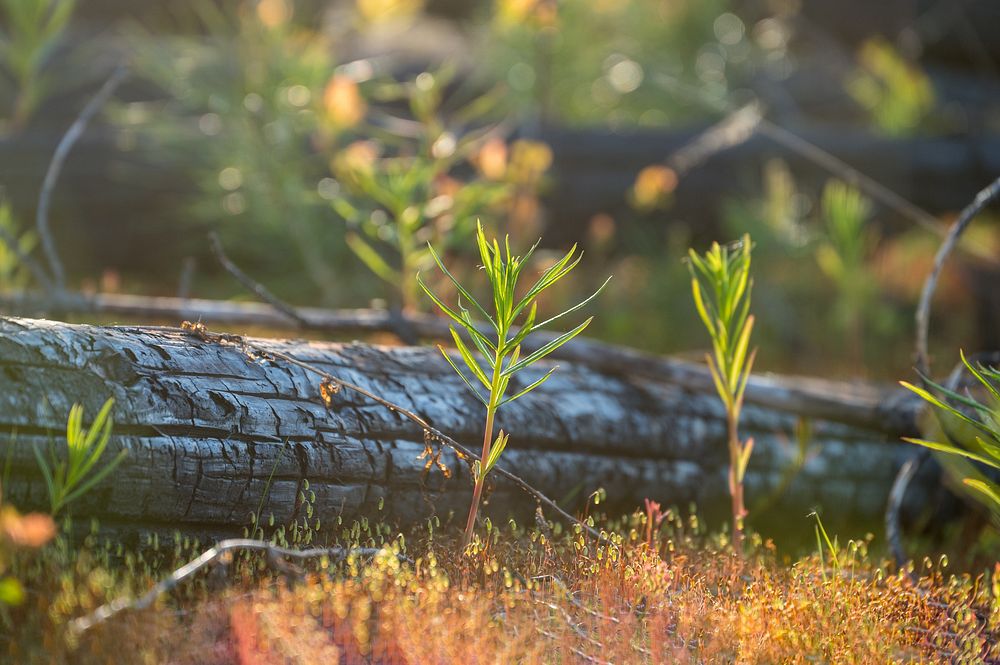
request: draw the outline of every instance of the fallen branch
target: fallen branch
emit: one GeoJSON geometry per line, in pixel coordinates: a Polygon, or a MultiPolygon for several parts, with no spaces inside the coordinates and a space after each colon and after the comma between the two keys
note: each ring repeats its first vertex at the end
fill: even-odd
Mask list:
{"type": "MultiPolygon", "coordinates": [[[[388,332],[395,334],[400,328],[400,318],[422,339],[450,339],[447,320],[419,313],[401,314],[374,309],[337,310],[303,307],[295,308],[296,316],[307,323],[303,327],[268,304],[196,299],[109,294],[92,295],[68,294],[58,298],[23,292],[0,295],[0,310],[19,315],[39,316],[53,310],[70,314],[101,315],[148,321],[202,321],[213,326],[258,327],[274,330],[306,330],[340,336],[357,336],[388,332]]],[[[915,433],[916,399],[906,391],[882,389],[876,386],[811,378],[754,375],[748,383],[746,402],[802,416],[834,421],[896,436],[915,433]]],[[[552,358],[575,362],[617,375],[632,375],[682,385],[693,391],[711,393],[715,390],[708,369],[703,365],[610,344],[580,336],[553,353],[552,358]]],[[[524,345],[527,351],[549,342],[554,335],[540,330],[536,338],[524,345]]]]}
{"type": "Polygon", "coordinates": [[[75,619],[69,625],[70,633],[77,637],[90,629],[124,611],[148,609],[162,595],[171,591],[206,567],[215,563],[229,564],[223,557],[233,551],[262,551],[266,553],[269,561],[281,568],[280,559],[285,558],[304,560],[326,558],[335,561],[342,561],[353,555],[367,557],[375,556],[381,550],[377,548],[361,548],[347,549],[339,547],[306,549],[302,550],[281,547],[265,541],[252,539],[227,539],[220,542],[193,560],[174,571],[139,598],[131,600],[123,597],[101,606],[86,616],[75,619]]]}
{"type": "MultiPolygon", "coordinates": [[[[467,447],[478,438],[477,403],[436,349],[225,337],[198,339],[197,333],[171,328],[85,326],[23,319],[0,319],[0,432],[18,429],[17,441],[0,437],[0,454],[8,459],[12,480],[3,487],[10,501],[29,509],[44,500],[45,489],[31,449],[65,427],[65,413],[75,401],[91,412],[108,397],[116,398],[116,428],[107,454],[130,451],[113,477],[73,505],[76,524],[99,520],[103,535],[132,543],[152,532],[168,538],[175,530],[212,541],[238,535],[249,515],[272,514],[277,524],[299,523],[309,510],[301,498],[307,479],[326,529],[334,519],[376,515],[403,524],[419,524],[434,514],[443,519],[469,505],[469,452],[434,439],[435,431],[467,447]],[[383,401],[338,385],[325,375],[348,382],[383,401]],[[325,373],[320,375],[275,354],[281,354],[325,373]]],[[[546,501],[541,504],[553,520],[574,512],[600,486],[608,492],[604,510],[628,510],[648,498],[664,503],[709,505],[722,467],[719,452],[725,426],[717,399],[681,384],[610,373],[567,361],[529,400],[519,400],[500,420],[526,433],[510,448],[505,468],[549,498],[560,498],[558,517],[546,501]]],[[[868,520],[881,513],[901,446],[885,445],[883,434],[815,419],[812,427],[817,450],[779,505],[829,505],[830,518],[868,520]],[[859,457],[871,462],[859,469],[844,462],[859,457]]],[[[761,448],[750,479],[764,494],[775,486],[787,461],[787,440],[798,419],[771,409],[746,405],[746,426],[761,448]]],[[[539,503],[514,480],[498,474],[490,512],[494,519],[529,517],[539,503]]]]}

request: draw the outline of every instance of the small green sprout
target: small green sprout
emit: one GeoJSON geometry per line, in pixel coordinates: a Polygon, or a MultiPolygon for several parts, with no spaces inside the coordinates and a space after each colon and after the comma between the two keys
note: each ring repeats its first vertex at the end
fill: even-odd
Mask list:
{"type": "Polygon", "coordinates": [[[75,403],[69,413],[66,431],[67,454],[66,459],[60,459],[53,449],[49,451],[49,461],[36,446],[33,450],[49,494],[51,515],[55,516],[68,504],[87,493],[116,468],[128,453],[124,449],[108,463],[94,471],[108,444],[113,426],[112,409],[115,399],[107,399],[88,430],[83,427],[83,406],[75,403]]]}
{"type": "Polygon", "coordinates": [[[517,373],[550,354],[587,328],[593,316],[571,330],[557,336],[534,351],[521,358],[521,345],[529,334],[542,329],[564,316],[582,308],[595,298],[609,281],[610,277],[592,295],[570,308],[541,322],[536,322],[538,296],[573,270],[582,258],[582,253],[576,257],[576,245],[545,271],[521,297],[517,297],[518,279],[538,244],[534,245],[523,257],[512,255],[508,236],[502,250],[497,240],[488,243],[480,223],[477,227],[477,242],[481,260],[492,290],[492,314],[450,273],[432,247],[430,253],[441,272],[453,283],[460,297],[455,308],[444,303],[423,281],[418,272],[417,283],[437,306],[459,326],[451,325],[451,335],[471,377],[462,371],[443,348],[439,347],[448,362],[487,410],[481,461],[476,460],[473,470],[475,485],[464,537],[464,546],[470,543],[486,476],[496,465],[508,443],[509,435],[501,430],[494,441],[493,434],[494,419],[498,408],[527,394],[545,382],[554,373],[555,367],[511,396],[505,396],[510,380],[517,373]],[[463,305],[463,301],[470,304],[475,313],[484,319],[492,330],[487,335],[473,322],[472,312],[463,305]],[[478,360],[460,334],[460,328],[483,359],[478,360]],[[485,395],[476,385],[477,381],[485,390],[485,395]],[[519,327],[515,322],[524,315],[519,327]]]}
{"type": "Polygon", "coordinates": [[[705,355],[716,388],[726,410],[729,454],[730,460],[728,482],[732,502],[734,549],[742,555],[743,521],[748,514],[744,504],[743,480],[753,447],[753,438],[743,442],[739,439],[738,426],[745,390],[751,371],[756,352],[748,349],[754,318],[749,312],[752,281],[750,277],[751,243],[749,235],[745,235],[736,247],[724,247],[715,242],[703,257],[689,249],[689,268],[691,273],[693,298],[699,315],[711,337],[713,353],[705,355]]]}

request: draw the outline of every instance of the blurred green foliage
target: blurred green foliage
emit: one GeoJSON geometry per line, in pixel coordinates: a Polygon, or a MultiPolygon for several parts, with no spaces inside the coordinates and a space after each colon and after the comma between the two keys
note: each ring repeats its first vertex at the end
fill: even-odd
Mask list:
{"type": "Polygon", "coordinates": [[[55,91],[57,77],[47,65],[54,52],[62,43],[76,4],[76,0],[0,0],[0,62],[0,135],[22,129],[45,98],[55,91]]]}
{"type": "Polygon", "coordinates": [[[595,124],[660,126],[704,116],[701,109],[664,93],[654,80],[663,75],[697,84],[706,94],[720,98],[749,75],[753,63],[763,58],[761,49],[750,39],[744,21],[730,10],[729,0],[680,0],[668,3],[657,0],[615,1],[496,0],[482,57],[500,79],[511,85],[511,103],[526,117],[577,125],[595,124]]]}
{"type": "MultiPolygon", "coordinates": [[[[30,274],[26,267],[20,260],[18,253],[5,242],[0,239],[0,292],[9,292],[23,289],[30,283],[30,274]]],[[[0,229],[4,230],[4,235],[16,241],[18,249],[22,255],[30,255],[37,244],[37,237],[33,231],[20,231],[15,221],[11,207],[7,201],[0,201],[0,229]]]]}
{"type": "Polygon", "coordinates": [[[860,47],[857,54],[858,66],[845,83],[846,89],[855,100],[870,113],[875,127],[887,134],[896,136],[910,134],[919,129],[923,121],[933,107],[935,100],[934,90],[929,78],[919,67],[905,59],[896,49],[882,38],[871,38],[860,47]]]}

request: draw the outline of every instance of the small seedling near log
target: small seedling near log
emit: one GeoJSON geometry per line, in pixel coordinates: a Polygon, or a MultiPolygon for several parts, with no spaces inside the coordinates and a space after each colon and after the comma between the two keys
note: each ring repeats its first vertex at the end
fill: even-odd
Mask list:
{"type": "Polygon", "coordinates": [[[103,466],[97,467],[110,439],[113,423],[111,412],[115,399],[108,399],[101,408],[90,427],[85,429],[83,425],[83,406],[75,403],[69,413],[66,430],[66,459],[60,459],[53,450],[49,450],[49,460],[36,446],[33,450],[48,491],[51,513],[54,517],[67,505],[91,490],[120,464],[128,451],[123,450],[103,466]]]}
{"type": "Polygon", "coordinates": [[[464,536],[464,545],[470,544],[486,476],[499,460],[509,440],[509,434],[501,430],[494,441],[493,432],[495,415],[500,407],[525,395],[545,382],[554,371],[555,367],[510,397],[505,396],[511,377],[550,354],[587,328],[593,316],[569,331],[558,336],[522,358],[521,345],[530,333],[540,330],[564,316],[582,308],[598,295],[610,278],[593,294],[576,305],[541,322],[536,322],[537,298],[543,291],[563,278],[579,264],[583,254],[576,255],[575,244],[561,259],[545,270],[536,282],[518,299],[518,281],[538,242],[522,257],[511,254],[509,237],[505,239],[503,251],[496,238],[489,243],[479,223],[476,237],[482,263],[492,291],[492,313],[488,312],[447,269],[434,249],[429,245],[431,255],[440,270],[454,285],[459,295],[456,308],[447,305],[423,281],[418,272],[417,283],[438,307],[459,326],[482,356],[482,361],[477,359],[454,325],[450,326],[452,338],[472,378],[462,371],[443,348],[439,347],[448,362],[487,410],[481,459],[473,464],[474,490],[464,536]],[[473,310],[487,321],[492,330],[489,336],[480,331],[463,302],[470,304],[473,310]],[[479,382],[486,391],[485,397],[474,383],[479,382]],[[515,322],[524,315],[519,328],[515,322]]]}
{"type": "Polygon", "coordinates": [[[745,235],[740,243],[732,247],[724,247],[715,242],[703,257],[689,249],[689,263],[693,296],[697,311],[712,340],[713,353],[705,355],[717,390],[726,410],[729,454],[730,459],[728,481],[732,504],[734,550],[742,556],[743,522],[748,513],[745,507],[743,480],[753,447],[753,438],[743,442],[739,439],[738,426],[745,390],[756,352],[748,349],[754,318],[749,312],[752,281],[750,277],[751,243],[749,235],[745,235]]]}

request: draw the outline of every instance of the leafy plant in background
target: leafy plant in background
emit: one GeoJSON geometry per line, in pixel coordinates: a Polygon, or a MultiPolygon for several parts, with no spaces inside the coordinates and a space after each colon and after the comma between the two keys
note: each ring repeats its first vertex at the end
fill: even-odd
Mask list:
{"type": "MultiPolygon", "coordinates": [[[[412,117],[412,136],[395,136],[384,131],[371,133],[380,140],[366,140],[350,145],[331,159],[337,194],[331,201],[332,208],[347,223],[346,242],[359,259],[376,275],[392,288],[396,299],[405,310],[418,308],[417,287],[409,276],[431,266],[428,242],[445,249],[464,246],[473,232],[472,219],[483,218],[489,221],[515,217],[511,203],[526,192],[533,197],[541,174],[534,175],[532,180],[518,177],[517,163],[508,158],[508,148],[489,125],[462,133],[449,129],[450,125],[469,126],[493,111],[498,90],[477,96],[444,116],[444,91],[453,79],[453,70],[444,69],[436,73],[424,72],[408,83],[382,82],[374,93],[380,103],[405,103],[412,117]]],[[[523,154],[523,150],[514,149],[514,155],[523,154]]]]}
{"type": "MultiPolygon", "coordinates": [[[[934,383],[929,384],[945,398],[939,397],[926,389],[904,381],[900,384],[915,393],[935,408],[943,441],[911,438],[905,440],[951,456],[973,461],[1000,471],[1000,371],[996,368],[972,364],[962,353],[962,361],[967,371],[978,381],[988,398],[988,403],[980,402],[968,395],[961,394],[934,383]],[[946,399],[952,400],[957,406],[947,403],[946,399]]],[[[966,469],[969,474],[962,482],[1000,519],[1000,484],[978,472],[969,464],[966,469]]]]}
{"type": "Polygon", "coordinates": [[[471,542],[480,500],[487,475],[499,460],[510,437],[501,430],[493,440],[494,419],[499,408],[525,395],[545,382],[556,369],[552,369],[511,396],[505,396],[512,377],[548,355],[585,330],[592,317],[569,331],[559,335],[522,357],[521,345],[530,334],[583,307],[597,296],[603,286],[586,299],[564,311],[540,322],[536,321],[538,296],[569,273],[581,262],[582,254],[576,256],[575,245],[561,258],[544,271],[534,284],[518,298],[518,282],[538,243],[522,257],[512,254],[508,236],[502,249],[497,240],[487,241],[482,226],[478,224],[476,237],[480,258],[492,292],[491,315],[448,270],[432,247],[428,248],[432,258],[460,295],[456,308],[449,307],[417,274],[417,283],[436,305],[463,330],[475,349],[482,355],[482,361],[477,359],[454,325],[450,326],[454,342],[471,377],[461,370],[443,348],[439,347],[448,362],[487,410],[481,460],[475,463],[473,471],[475,485],[464,536],[464,546],[471,542]],[[493,332],[485,334],[477,326],[463,300],[488,323],[493,332]],[[476,386],[476,382],[486,390],[485,396],[476,386]]]}
{"type": "MultiPolygon", "coordinates": [[[[0,238],[0,292],[7,292],[23,289],[28,283],[30,279],[30,273],[22,263],[17,253],[0,238]]],[[[24,255],[30,255],[36,244],[36,237],[33,231],[20,232],[17,227],[9,203],[3,200],[0,204],[0,226],[10,238],[16,241],[19,251],[24,255]]]]}
{"type": "Polygon", "coordinates": [[[286,275],[294,274],[301,290],[303,273],[328,303],[333,303],[349,275],[333,268],[349,259],[339,227],[330,223],[325,178],[327,155],[346,144],[368,109],[359,85],[371,75],[371,67],[337,68],[331,38],[294,22],[296,7],[291,1],[243,2],[237,12],[227,11],[206,0],[196,0],[178,22],[187,29],[170,38],[134,28],[131,34],[137,73],[161,87],[168,95],[166,100],[132,103],[118,111],[118,121],[126,135],[139,135],[158,163],[169,157],[197,176],[201,194],[190,202],[192,217],[215,226],[233,254],[286,275]],[[289,256],[297,256],[303,270],[290,270],[289,256]]]}
{"type": "Polygon", "coordinates": [[[726,411],[729,458],[728,484],[732,502],[734,548],[742,557],[743,523],[746,516],[743,481],[753,446],[753,439],[742,442],[739,437],[738,426],[746,387],[756,352],[748,350],[754,319],[750,312],[752,281],[750,276],[751,250],[750,236],[746,234],[736,247],[724,247],[715,242],[702,257],[690,249],[689,258],[692,293],[697,311],[712,340],[713,353],[705,355],[715,385],[726,411]]]}
{"type": "Polygon", "coordinates": [[[124,449],[116,456],[99,467],[97,466],[109,442],[113,425],[112,410],[115,400],[107,399],[89,428],[83,427],[83,406],[76,403],[70,410],[67,422],[65,459],[51,448],[47,457],[37,446],[33,450],[48,491],[51,515],[55,516],[70,503],[88,492],[116,468],[128,453],[124,449]]]}
{"type": "Polygon", "coordinates": [[[23,128],[52,87],[51,77],[46,71],[46,66],[51,55],[62,42],[76,4],[75,0],[0,0],[0,14],[3,18],[0,29],[0,66],[5,76],[0,76],[0,100],[10,101],[10,107],[2,109],[6,115],[5,122],[0,123],[0,130],[15,131],[23,128]]]}
{"type": "Polygon", "coordinates": [[[837,302],[834,313],[836,325],[850,342],[851,351],[857,366],[862,366],[864,338],[864,321],[879,318],[873,306],[877,301],[878,286],[870,266],[870,260],[878,241],[878,236],[867,224],[871,209],[870,201],[855,188],[840,180],[829,180],[822,193],[821,210],[826,232],[817,249],[816,257],[820,268],[837,287],[837,302]]]}
{"type": "Polygon", "coordinates": [[[498,0],[485,40],[483,61],[493,65],[493,77],[509,82],[511,91],[508,101],[521,115],[533,120],[583,126],[596,124],[658,126],[700,118],[700,110],[676,95],[663,93],[661,76],[695,85],[712,99],[720,99],[763,70],[788,68],[786,52],[787,30],[775,16],[756,25],[745,23],[728,0],[679,0],[667,3],[658,0],[610,1],[498,0]]]}
{"type": "Polygon", "coordinates": [[[897,136],[913,133],[934,106],[934,90],[929,78],[922,70],[902,57],[891,45],[881,38],[874,38],[865,42],[860,48],[857,55],[859,66],[846,82],[845,86],[848,93],[870,113],[876,127],[886,134],[897,136]]]}

